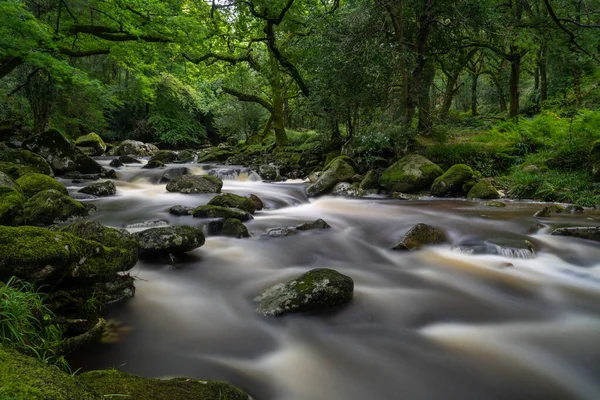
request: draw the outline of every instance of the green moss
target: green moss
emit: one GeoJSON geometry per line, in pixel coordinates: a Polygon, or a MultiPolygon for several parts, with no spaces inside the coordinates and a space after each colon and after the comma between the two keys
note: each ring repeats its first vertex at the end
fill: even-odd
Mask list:
{"type": "Polygon", "coordinates": [[[221,234],[225,236],[229,236],[239,238],[245,238],[250,236],[248,231],[245,225],[238,219],[230,218],[224,222],[221,230],[221,234]]]}
{"type": "Polygon", "coordinates": [[[419,155],[409,155],[404,157],[385,170],[380,177],[379,184],[391,191],[398,192],[411,192],[420,190],[426,188],[438,177],[443,174],[442,169],[438,166],[424,157],[419,155]]]}
{"type": "Polygon", "coordinates": [[[150,157],[149,163],[154,161],[158,161],[164,165],[165,164],[173,162],[177,158],[177,154],[175,152],[167,150],[162,150],[150,157]]]}
{"type": "Polygon", "coordinates": [[[106,150],[107,146],[103,140],[98,134],[94,133],[90,133],[79,137],[75,142],[76,146],[80,147],[89,148],[93,148],[93,154],[98,155],[103,154],[106,150]]]}
{"type": "Polygon", "coordinates": [[[106,398],[119,398],[123,397],[138,400],[226,400],[248,400],[249,396],[237,388],[222,382],[204,381],[196,379],[180,378],[165,380],[144,378],[134,375],[113,370],[93,371],[82,374],[78,377],[78,381],[89,386],[106,398]]]}
{"type": "MultiPolygon", "coordinates": [[[[54,176],[53,172],[50,166],[43,157],[26,150],[9,149],[0,152],[0,162],[12,164],[16,164],[28,167],[27,171],[39,173],[51,176],[54,176]]],[[[15,176],[16,172],[10,173],[5,171],[6,165],[4,165],[4,168],[0,167],[2,171],[8,174],[15,179],[25,174],[25,170],[17,175],[19,176],[15,176]]]]}
{"type": "Polygon", "coordinates": [[[21,354],[0,345],[0,399],[23,400],[99,400],[104,398],[100,395],[93,393],[91,389],[83,383],[54,367],[48,366],[35,359],[21,354]]]}
{"type": "Polygon", "coordinates": [[[248,212],[243,210],[212,205],[204,205],[196,208],[191,212],[195,218],[224,218],[228,219],[233,218],[238,219],[241,221],[246,221],[252,218],[248,212]]]}
{"type": "Polygon", "coordinates": [[[23,206],[26,200],[22,193],[17,189],[4,186],[0,186],[0,225],[18,225],[22,222],[23,206]]]}
{"type": "Polygon", "coordinates": [[[24,215],[25,223],[29,225],[39,226],[50,225],[56,221],[64,221],[72,217],[88,216],[89,212],[88,208],[84,206],[81,202],[75,200],[55,190],[51,189],[42,191],[36,194],[27,201],[24,206],[24,215]]]}
{"type": "Polygon", "coordinates": [[[365,190],[378,190],[380,189],[379,180],[379,173],[375,170],[369,170],[363,179],[360,184],[360,189],[365,190]]]}
{"type": "Polygon", "coordinates": [[[68,191],[64,185],[53,178],[42,174],[35,173],[23,176],[16,180],[16,182],[22,190],[26,197],[31,197],[37,193],[46,190],[53,189],[65,195],[68,195],[68,191]]]}
{"type": "Polygon", "coordinates": [[[307,193],[311,196],[317,196],[325,193],[334,187],[337,183],[350,181],[355,174],[356,174],[354,168],[346,162],[347,157],[338,157],[332,161],[330,165],[326,169],[320,176],[316,182],[307,188],[307,193]]]}
{"type": "Polygon", "coordinates": [[[208,202],[208,205],[212,205],[231,208],[237,208],[246,211],[250,213],[254,213],[256,209],[254,202],[249,198],[229,193],[224,193],[226,194],[221,194],[214,197],[208,202]]]}
{"type": "Polygon", "coordinates": [[[469,191],[466,198],[492,199],[497,199],[501,197],[498,192],[492,184],[488,181],[482,180],[473,186],[469,191]]]}
{"type": "Polygon", "coordinates": [[[435,179],[431,187],[432,194],[436,196],[444,196],[452,194],[463,194],[463,185],[474,179],[474,172],[470,167],[464,164],[456,164],[442,175],[435,179]]]}
{"type": "Polygon", "coordinates": [[[198,163],[215,162],[219,162],[226,161],[230,157],[236,154],[230,150],[222,149],[218,149],[202,156],[198,159],[198,163]]]}

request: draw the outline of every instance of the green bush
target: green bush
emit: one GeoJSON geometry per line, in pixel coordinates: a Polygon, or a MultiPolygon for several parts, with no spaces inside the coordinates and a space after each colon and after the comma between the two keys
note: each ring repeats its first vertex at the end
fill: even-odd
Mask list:
{"type": "Polygon", "coordinates": [[[69,366],[62,356],[58,356],[55,350],[61,341],[63,332],[62,328],[52,323],[55,316],[43,303],[43,296],[37,292],[33,285],[19,280],[14,277],[4,283],[0,283],[0,343],[14,348],[22,352],[36,357],[47,364],[57,365],[64,368],[69,366]]]}

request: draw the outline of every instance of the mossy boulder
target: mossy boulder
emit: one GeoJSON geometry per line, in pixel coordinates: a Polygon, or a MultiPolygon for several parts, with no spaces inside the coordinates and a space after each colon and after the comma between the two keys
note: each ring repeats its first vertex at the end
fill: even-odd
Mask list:
{"type": "Polygon", "coordinates": [[[20,177],[29,173],[40,173],[45,175],[54,176],[54,172],[46,160],[41,156],[26,150],[16,149],[7,149],[0,151],[0,170],[15,179],[20,177]]]}
{"type": "Polygon", "coordinates": [[[600,227],[571,227],[567,228],[559,228],[554,230],[550,235],[566,236],[584,239],[600,242],[600,227]]]}
{"type": "Polygon", "coordinates": [[[233,237],[238,238],[246,238],[250,236],[247,228],[239,219],[232,218],[225,220],[221,228],[221,235],[233,237]]]}
{"type": "Polygon", "coordinates": [[[64,221],[70,218],[86,216],[89,214],[89,208],[75,200],[54,189],[49,189],[37,193],[26,202],[23,207],[23,212],[24,222],[28,225],[41,226],[50,225],[56,222],[64,221]]]}
{"type": "Polygon", "coordinates": [[[221,399],[234,400],[250,400],[249,396],[241,390],[222,382],[208,381],[186,378],[177,378],[165,380],[144,378],[115,370],[108,370],[104,371],[92,371],[81,374],[77,377],[77,381],[88,386],[105,398],[111,398],[117,394],[121,397],[138,400],[217,400],[221,399]]]}
{"type": "Polygon", "coordinates": [[[296,229],[299,230],[303,231],[308,230],[320,230],[332,228],[331,227],[327,222],[322,219],[318,219],[312,222],[309,222],[296,226],[296,229]]]}
{"type": "Polygon", "coordinates": [[[496,199],[500,198],[500,194],[492,184],[486,180],[482,180],[474,185],[469,191],[466,198],[489,199],[496,199]]]}
{"type": "Polygon", "coordinates": [[[147,164],[142,167],[144,169],[148,169],[165,168],[165,164],[161,161],[157,160],[149,160],[147,164]]]}
{"type": "Polygon", "coordinates": [[[462,253],[476,255],[488,254],[489,255],[499,255],[505,257],[514,258],[529,259],[535,257],[535,251],[534,246],[528,239],[514,238],[480,238],[476,237],[464,240],[457,244],[453,249],[462,253]]]}
{"type": "Polygon", "coordinates": [[[130,232],[124,229],[119,229],[107,227],[95,221],[79,221],[75,223],[62,228],[60,231],[74,235],[82,239],[96,241],[106,247],[113,248],[116,252],[122,254],[118,257],[121,270],[128,270],[134,266],[138,259],[138,243],[130,232]]]}
{"type": "Polygon", "coordinates": [[[442,175],[435,179],[431,187],[431,193],[435,196],[441,197],[451,195],[460,195],[464,194],[463,186],[474,179],[475,175],[474,171],[470,167],[465,164],[455,164],[442,175]]]}
{"type": "Polygon", "coordinates": [[[348,163],[344,156],[334,159],[319,177],[315,183],[310,185],[307,189],[307,194],[310,196],[318,196],[326,193],[332,189],[337,183],[350,181],[356,173],[353,167],[348,163]]]}
{"type": "Polygon", "coordinates": [[[208,205],[211,205],[224,207],[241,209],[250,213],[254,213],[256,210],[256,206],[253,200],[249,198],[237,195],[230,193],[225,193],[216,196],[211,199],[208,203],[208,205]]]}
{"type": "Polygon", "coordinates": [[[131,254],[118,246],[104,246],[99,241],[83,239],[67,232],[55,231],[29,226],[14,227],[0,226],[0,282],[14,275],[27,281],[42,281],[46,283],[62,281],[66,279],[83,278],[87,279],[104,276],[114,276],[117,272],[129,270],[134,263],[131,254]]]}
{"type": "Polygon", "coordinates": [[[180,205],[175,205],[169,209],[169,213],[176,216],[187,216],[192,214],[193,209],[194,208],[180,205]]]}
{"type": "Polygon", "coordinates": [[[225,162],[227,159],[235,154],[234,152],[228,149],[220,149],[216,148],[208,153],[204,154],[199,158],[197,162],[200,163],[221,162],[225,162]]]}
{"type": "Polygon", "coordinates": [[[171,163],[177,159],[177,153],[173,151],[167,150],[160,150],[160,151],[156,153],[150,158],[149,162],[154,161],[159,161],[163,164],[166,164],[171,163]]]}
{"type": "Polygon", "coordinates": [[[194,218],[223,218],[228,219],[233,218],[238,219],[241,221],[249,221],[253,217],[246,211],[240,209],[224,207],[212,205],[203,205],[193,209],[192,214],[194,218]]]}
{"type": "Polygon", "coordinates": [[[181,254],[193,250],[202,246],[205,242],[205,238],[202,230],[189,226],[176,226],[172,227],[168,227],[152,228],[132,234],[139,245],[139,256],[142,258],[150,258],[158,255],[169,254],[181,254]]]}
{"type": "Polygon", "coordinates": [[[75,146],[57,130],[51,129],[27,139],[23,144],[23,147],[30,151],[40,155],[46,160],[56,174],[63,174],[74,171],[80,172],[84,174],[100,173],[104,170],[100,165],[75,146]]]}
{"type": "Polygon", "coordinates": [[[361,189],[357,183],[352,184],[347,182],[340,182],[333,186],[331,191],[331,195],[337,196],[352,197],[361,197],[366,193],[361,189]]]}
{"type": "Polygon", "coordinates": [[[258,169],[258,173],[262,180],[267,181],[276,181],[280,178],[278,169],[275,166],[271,165],[261,165],[258,169]]]}
{"type": "Polygon", "coordinates": [[[105,398],[73,376],[65,373],[55,367],[51,367],[31,357],[26,356],[6,347],[0,345],[0,399],[13,400],[101,400],[105,398]]]}
{"type": "Polygon", "coordinates": [[[385,188],[393,192],[406,192],[408,193],[418,191],[429,187],[435,179],[443,174],[443,170],[437,165],[421,155],[409,155],[404,157],[386,169],[381,175],[379,179],[379,184],[385,188]]]}
{"type": "Polygon", "coordinates": [[[6,186],[0,186],[0,225],[6,225],[11,226],[22,224],[23,206],[26,201],[26,198],[18,188],[6,186]]]}
{"type": "MultiPolygon", "coordinates": [[[[132,155],[138,157],[143,157],[152,156],[160,151],[155,145],[138,141],[132,140],[125,140],[118,145],[112,152],[114,155],[121,156],[132,155]]],[[[125,163],[122,159],[121,161],[125,163]]]]}
{"type": "Polygon", "coordinates": [[[19,187],[15,181],[8,175],[5,173],[0,171],[0,187],[6,187],[15,189],[19,190],[19,187]]]}
{"type": "Polygon", "coordinates": [[[57,191],[65,195],[68,195],[68,191],[64,185],[55,179],[47,175],[34,173],[23,176],[16,180],[16,182],[21,189],[24,195],[29,198],[42,191],[52,189],[57,191]]]}
{"type": "Polygon", "coordinates": [[[176,192],[188,194],[199,193],[220,193],[223,185],[222,180],[215,176],[209,175],[184,175],[176,178],[167,184],[166,190],[170,192],[176,192]]]}
{"type": "Polygon", "coordinates": [[[309,271],[294,279],[276,285],[268,289],[257,299],[260,303],[256,311],[265,316],[279,316],[294,312],[304,312],[324,309],[348,303],[353,299],[354,282],[351,278],[334,270],[322,268],[309,271]]]}
{"type": "Polygon", "coordinates": [[[191,175],[191,171],[189,168],[183,167],[179,167],[175,168],[170,168],[165,171],[162,175],[160,181],[160,183],[166,183],[170,182],[180,176],[187,175],[191,175]]]}
{"type": "Polygon", "coordinates": [[[366,192],[378,192],[381,188],[379,183],[380,175],[377,170],[369,170],[364,177],[360,183],[360,189],[366,192]]]}
{"type": "Polygon", "coordinates": [[[100,197],[104,197],[108,196],[115,195],[117,191],[116,187],[113,181],[109,180],[103,182],[93,183],[79,190],[78,192],[95,196],[100,197]]]}
{"type": "Polygon", "coordinates": [[[419,223],[409,229],[409,230],[392,249],[395,250],[400,250],[404,251],[417,250],[427,245],[441,244],[447,241],[447,238],[444,232],[439,229],[429,225],[421,223],[419,223]]]}
{"type": "Polygon", "coordinates": [[[88,148],[93,149],[90,155],[99,156],[103,155],[107,148],[106,144],[103,140],[98,134],[94,133],[89,133],[89,134],[81,136],[75,140],[75,145],[79,147],[88,148]]]}
{"type": "Polygon", "coordinates": [[[118,159],[119,161],[124,164],[141,164],[142,162],[133,156],[128,154],[118,157],[118,159]]]}
{"type": "Polygon", "coordinates": [[[259,211],[263,209],[264,208],[264,204],[261,198],[258,196],[254,194],[251,194],[247,197],[249,197],[249,199],[253,201],[254,205],[256,211],[259,211]]]}
{"type": "Polygon", "coordinates": [[[180,163],[191,163],[195,161],[197,157],[197,156],[194,152],[187,150],[182,150],[177,153],[177,157],[176,161],[180,163]]]}

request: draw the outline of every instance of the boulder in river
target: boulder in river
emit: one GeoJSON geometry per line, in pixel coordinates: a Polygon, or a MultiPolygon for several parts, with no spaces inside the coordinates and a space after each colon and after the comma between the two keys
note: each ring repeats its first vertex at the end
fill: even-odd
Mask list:
{"type": "Polygon", "coordinates": [[[208,203],[208,205],[211,205],[224,207],[241,209],[250,213],[254,213],[256,211],[256,207],[254,201],[249,198],[237,195],[230,193],[223,193],[212,198],[208,203]]]}
{"type": "Polygon", "coordinates": [[[309,271],[294,279],[276,285],[268,289],[257,299],[260,303],[256,311],[265,316],[279,316],[294,312],[304,312],[324,309],[348,303],[353,299],[354,282],[351,278],[334,270],[322,268],[309,271]]]}
{"type": "Polygon", "coordinates": [[[326,193],[332,189],[337,183],[350,181],[356,173],[353,167],[342,157],[338,157],[332,161],[319,177],[315,183],[310,185],[307,189],[307,194],[310,196],[318,196],[326,193]]]}
{"type": "Polygon", "coordinates": [[[114,168],[118,168],[124,166],[124,165],[118,158],[114,158],[109,164],[110,166],[114,168]]]}
{"type": "Polygon", "coordinates": [[[301,231],[308,230],[316,230],[327,229],[331,228],[331,227],[327,222],[322,219],[318,219],[312,222],[309,222],[296,226],[296,229],[301,231]]]}
{"type": "Polygon", "coordinates": [[[162,227],[170,225],[169,224],[169,222],[165,220],[159,219],[152,219],[154,220],[149,220],[141,222],[134,223],[128,224],[124,227],[128,229],[143,228],[162,227]]]}
{"type": "Polygon", "coordinates": [[[41,226],[50,225],[56,222],[64,221],[73,217],[88,216],[90,208],[54,189],[49,189],[37,193],[26,202],[23,207],[23,212],[24,222],[28,225],[41,226]]]}
{"type": "Polygon", "coordinates": [[[421,155],[408,155],[399,160],[384,171],[379,178],[379,184],[392,192],[406,192],[408,193],[418,191],[429,187],[435,179],[443,174],[443,170],[437,165],[421,155]]]}
{"type": "Polygon", "coordinates": [[[169,209],[169,213],[173,215],[180,216],[184,216],[191,215],[194,208],[180,205],[175,205],[169,209]]]}
{"type": "Polygon", "coordinates": [[[241,221],[247,221],[253,218],[247,211],[238,209],[211,205],[203,205],[196,208],[192,210],[192,214],[194,218],[223,218],[227,219],[232,218],[238,219],[241,221]]]}
{"type": "Polygon", "coordinates": [[[553,204],[548,206],[547,206],[538,211],[534,214],[534,217],[540,218],[547,217],[551,216],[553,214],[560,214],[566,212],[566,208],[558,204],[553,204]]]}
{"type": "Polygon", "coordinates": [[[505,203],[501,201],[492,201],[494,200],[486,202],[486,206],[491,207],[495,207],[499,208],[502,207],[506,207],[506,203],[505,203]]]}
{"type": "Polygon", "coordinates": [[[28,198],[43,190],[53,189],[65,195],[68,195],[68,191],[64,185],[55,179],[47,175],[35,173],[23,176],[16,180],[16,184],[20,187],[24,195],[28,198]]]}
{"type": "Polygon", "coordinates": [[[89,148],[93,150],[89,155],[98,156],[103,155],[107,148],[106,144],[103,140],[98,134],[94,133],[90,133],[82,136],[76,139],[75,144],[76,146],[85,148],[89,148]]]}
{"type": "Polygon", "coordinates": [[[116,194],[117,190],[115,185],[113,181],[109,180],[108,181],[96,183],[93,183],[79,190],[80,194],[81,193],[87,194],[99,197],[103,197],[110,196],[116,194]]]}
{"type": "Polygon", "coordinates": [[[493,185],[489,182],[485,180],[481,180],[481,181],[475,184],[467,194],[467,198],[488,199],[496,199],[500,198],[500,194],[493,185]]]}
{"type": "Polygon", "coordinates": [[[205,175],[184,175],[176,178],[167,184],[166,190],[170,192],[176,192],[188,194],[199,193],[220,193],[223,185],[222,180],[215,176],[205,175]]]}
{"type": "Polygon", "coordinates": [[[147,164],[142,167],[144,169],[148,169],[165,168],[165,164],[162,162],[158,160],[149,160],[147,164]]]}
{"type": "Polygon", "coordinates": [[[117,160],[124,164],[140,164],[143,162],[134,157],[136,156],[134,156],[129,154],[119,156],[117,160]]]}
{"type": "Polygon", "coordinates": [[[279,175],[278,171],[276,167],[271,165],[261,165],[258,169],[258,173],[261,178],[265,181],[274,181],[278,180],[279,175]]]}
{"type": "Polygon", "coordinates": [[[177,159],[177,153],[173,151],[167,150],[160,150],[160,151],[156,153],[150,158],[149,163],[152,161],[160,161],[163,165],[166,164],[171,163],[177,159]]]}
{"type": "Polygon", "coordinates": [[[23,144],[23,147],[30,151],[40,155],[48,162],[56,174],[63,174],[73,171],[78,171],[84,174],[93,173],[101,173],[103,169],[99,164],[75,146],[57,130],[51,129],[27,139],[23,144]]]}
{"type": "MultiPolygon", "coordinates": [[[[131,155],[138,157],[144,157],[151,156],[160,151],[156,146],[151,144],[133,140],[125,140],[118,145],[113,151],[114,155],[120,156],[131,155]]],[[[125,163],[122,159],[121,161],[125,163]]]]}
{"type": "Polygon", "coordinates": [[[440,244],[446,242],[447,238],[444,232],[437,228],[423,223],[420,223],[413,226],[392,249],[395,250],[417,250],[427,245],[431,245],[440,244]]]}
{"type": "Polygon", "coordinates": [[[160,179],[161,184],[170,182],[180,176],[186,175],[190,175],[191,173],[190,169],[186,167],[177,167],[175,168],[170,168],[165,171],[162,175],[160,179]]]}
{"type": "Polygon", "coordinates": [[[264,208],[264,204],[261,198],[254,194],[250,194],[248,197],[253,201],[255,208],[256,211],[259,211],[263,209],[264,208]]]}
{"type": "Polygon", "coordinates": [[[559,228],[554,230],[550,235],[566,236],[573,237],[595,241],[600,242],[600,227],[569,227],[567,228],[559,228]]]}
{"type": "Polygon", "coordinates": [[[358,187],[357,183],[352,184],[347,182],[342,182],[335,184],[330,193],[335,196],[354,197],[360,197],[364,195],[364,191],[358,187]]]}
{"type": "Polygon", "coordinates": [[[172,227],[166,227],[152,228],[132,234],[139,244],[139,252],[140,258],[151,258],[158,255],[165,254],[178,254],[190,251],[202,246],[205,241],[204,235],[200,229],[188,226],[176,226],[172,227]]]}
{"type": "Polygon", "coordinates": [[[369,170],[364,177],[360,183],[360,189],[366,192],[373,193],[378,193],[381,188],[379,183],[380,173],[376,170],[369,170]]]}
{"type": "Polygon", "coordinates": [[[4,148],[6,149],[0,150],[0,170],[8,175],[13,179],[17,179],[22,176],[31,173],[39,173],[50,176],[54,176],[52,169],[46,160],[41,156],[26,150],[4,148]]]}
{"type": "Polygon", "coordinates": [[[296,235],[298,234],[297,230],[292,228],[281,227],[277,227],[275,228],[271,228],[265,231],[266,232],[261,235],[264,237],[276,238],[277,237],[284,237],[296,235]]]}
{"type": "Polygon", "coordinates": [[[437,178],[436,178],[431,186],[431,193],[435,196],[441,197],[451,195],[461,195],[469,191],[474,185],[475,172],[470,167],[465,164],[455,164],[443,174],[437,178]]]}
{"type": "Polygon", "coordinates": [[[233,237],[238,238],[246,238],[250,236],[247,228],[239,219],[232,218],[225,220],[221,228],[221,235],[233,237]]]}

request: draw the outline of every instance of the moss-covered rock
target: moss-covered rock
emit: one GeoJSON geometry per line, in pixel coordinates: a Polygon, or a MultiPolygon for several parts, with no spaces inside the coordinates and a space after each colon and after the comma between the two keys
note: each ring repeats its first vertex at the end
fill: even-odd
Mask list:
{"type": "Polygon", "coordinates": [[[14,149],[6,149],[0,152],[0,170],[6,173],[14,179],[16,179],[28,173],[39,173],[51,176],[54,176],[52,169],[46,160],[41,156],[26,150],[14,149]]]}
{"type": "Polygon", "coordinates": [[[417,250],[427,245],[440,244],[446,242],[447,238],[444,232],[439,229],[423,223],[419,223],[412,227],[392,249],[395,250],[417,250]]]}
{"type": "Polygon", "coordinates": [[[221,228],[221,235],[228,236],[238,238],[246,238],[250,236],[247,227],[238,219],[232,218],[225,220],[221,228]]]}
{"type": "Polygon", "coordinates": [[[15,181],[8,175],[5,173],[0,171],[0,187],[6,187],[15,189],[19,190],[19,187],[15,181]]]}
{"type": "Polygon", "coordinates": [[[0,225],[5,225],[12,226],[22,224],[23,206],[26,201],[26,199],[18,188],[14,188],[6,186],[0,186],[0,225]]]}
{"type": "Polygon", "coordinates": [[[389,190],[395,192],[406,192],[408,193],[418,191],[429,187],[436,178],[443,174],[443,170],[437,165],[421,155],[408,155],[399,160],[384,171],[379,178],[379,184],[389,190]]]}
{"type": "Polygon", "coordinates": [[[164,168],[166,167],[164,163],[162,161],[156,160],[149,160],[147,164],[142,167],[144,169],[149,169],[164,168]]]}
{"type": "MultiPolygon", "coordinates": [[[[139,157],[144,157],[151,156],[159,152],[159,149],[155,145],[138,141],[132,140],[125,140],[118,145],[112,152],[114,155],[121,156],[131,155],[139,157]]],[[[127,164],[122,159],[121,161],[127,164]]]]}
{"type": "Polygon", "coordinates": [[[200,229],[188,226],[176,226],[172,227],[151,228],[140,232],[134,233],[133,236],[139,245],[139,256],[143,258],[148,258],[163,254],[178,254],[190,251],[202,246],[205,242],[205,238],[203,233],[200,229]]]}
{"type": "Polygon", "coordinates": [[[435,179],[431,187],[431,192],[434,196],[438,196],[440,197],[455,194],[464,194],[463,187],[466,183],[473,180],[475,176],[474,171],[468,166],[464,164],[455,164],[442,175],[435,179]]]}
{"type": "Polygon", "coordinates": [[[268,289],[257,299],[260,303],[257,311],[261,314],[267,316],[279,316],[294,312],[303,312],[323,309],[348,303],[353,299],[354,282],[351,278],[331,269],[323,269],[312,270],[284,283],[278,284],[268,289]]]}
{"type": "Polygon", "coordinates": [[[163,173],[159,182],[162,183],[166,183],[170,182],[180,176],[186,175],[190,175],[191,174],[191,170],[189,168],[185,167],[178,167],[176,168],[170,168],[168,169],[163,173]]]}
{"type": "Polygon", "coordinates": [[[280,176],[277,167],[276,167],[272,165],[261,165],[258,169],[258,173],[262,180],[267,181],[275,181],[280,180],[280,176]]]}
{"type": "Polygon", "coordinates": [[[126,154],[119,157],[118,158],[119,161],[124,164],[140,164],[143,162],[131,155],[126,154]]]}
{"type": "Polygon", "coordinates": [[[75,140],[75,145],[79,147],[94,149],[89,155],[100,156],[106,151],[107,147],[103,140],[98,134],[94,133],[89,133],[89,134],[81,136],[75,140]]]}
{"type": "Polygon", "coordinates": [[[177,157],[176,161],[180,163],[190,163],[194,162],[197,158],[197,155],[193,152],[189,150],[182,150],[177,153],[177,157]]]}
{"type": "Polygon", "coordinates": [[[66,232],[54,231],[30,226],[14,227],[0,226],[0,281],[7,279],[14,275],[27,281],[42,281],[46,283],[76,278],[92,278],[102,276],[114,276],[116,272],[129,270],[132,266],[132,255],[117,246],[112,247],[103,245],[97,241],[83,239],[66,232]]]}
{"type": "Polygon", "coordinates": [[[91,388],[71,375],[64,373],[57,368],[46,365],[36,359],[21,354],[15,351],[0,345],[0,399],[13,400],[102,400],[103,396],[94,392],[91,388]]]}
{"type": "Polygon", "coordinates": [[[375,192],[375,193],[379,191],[381,187],[379,183],[380,173],[376,170],[369,170],[364,177],[360,183],[360,189],[366,192],[375,192]]]}
{"type": "Polygon", "coordinates": [[[62,228],[60,231],[74,235],[82,239],[96,241],[106,247],[115,248],[116,252],[121,254],[118,259],[119,268],[124,271],[134,267],[138,259],[138,241],[126,230],[107,227],[95,221],[79,221],[75,223],[62,228]]]}
{"type": "Polygon", "coordinates": [[[254,194],[251,194],[247,197],[249,197],[249,199],[253,201],[255,208],[256,211],[259,211],[263,209],[264,208],[264,204],[261,198],[258,196],[254,194]]]}
{"type": "Polygon", "coordinates": [[[482,180],[474,185],[469,191],[466,198],[490,199],[496,199],[500,198],[500,194],[492,184],[486,180],[482,180]]]}
{"type": "Polygon", "coordinates": [[[100,197],[104,197],[108,196],[115,195],[117,191],[116,187],[113,181],[109,180],[103,182],[93,183],[79,190],[78,192],[95,196],[100,197]]]}
{"type": "Polygon", "coordinates": [[[506,203],[499,201],[488,201],[487,203],[486,201],[486,206],[491,207],[506,207],[506,203]]]}
{"type": "Polygon", "coordinates": [[[303,231],[308,230],[317,230],[328,229],[332,227],[327,223],[327,222],[322,219],[318,219],[312,222],[309,222],[296,226],[296,229],[299,230],[303,231]]]}
{"type": "Polygon", "coordinates": [[[316,182],[307,188],[307,194],[310,196],[318,196],[326,193],[334,187],[337,183],[350,181],[356,173],[353,167],[346,161],[344,156],[334,159],[318,178],[316,182]]]}
{"type": "Polygon", "coordinates": [[[209,175],[184,175],[176,178],[167,184],[166,190],[170,192],[176,192],[188,194],[199,193],[220,193],[223,185],[222,180],[215,176],[209,175]]]}
{"type": "Polygon", "coordinates": [[[331,191],[331,195],[337,196],[352,197],[361,197],[366,193],[361,189],[357,183],[352,184],[347,182],[340,182],[333,186],[331,191]]]}
{"type": "Polygon", "coordinates": [[[55,179],[47,175],[35,173],[23,176],[16,180],[16,182],[21,189],[24,195],[29,198],[42,191],[52,189],[57,191],[65,195],[68,195],[68,191],[64,185],[55,179]]]}
{"type": "Polygon", "coordinates": [[[226,383],[186,378],[177,378],[166,380],[144,378],[134,375],[113,370],[95,371],[83,373],[77,377],[78,382],[86,384],[105,398],[109,398],[117,394],[122,397],[138,400],[218,400],[222,399],[233,400],[250,400],[249,396],[242,391],[226,383]]]}
{"type": "Polygon", "coordinates": [[[167,150],[160,150],[160,151],[156,153],[150,158],[149,162],[154,161],[159,161],[163,164],[166,164],[171,163],[177,159],[177,155],[178,154],[173,151],[167,150]]]}
{"type": "Polygon", "coordinates": [[[230,193],[226,193],[215,196],[208,203],[208,205],[212,205],[224,207],[241,209],[250,213],[254,213],[256,209],[255,203],[249,198],[237,195],[230,193]]]}
{"type": "Polygon", "coordinates": [[[64,221],[70,218],[85,216],[89,214],[89,208],[85,206],[81,203],[55,190],[51,189],[39,192],[29,199],[23,206],[23,216],[26,224],[30,225],[39,226],[50,225],[56,222],[64,221]]]}
{"type": "Polygon", "coordinates": [[[58,130],[51,129],[27,139],[23,144],[24,148],[42,156],[50,165],[55,173],[62,174],[73,171],[78,171],[85,174],[92,173],[99,173],[103,171],[102,167],[70,142],[67,138],[62,135],[58,130]]]}
{"type": "Polygon", "coordinates": [[[228,149],[220,149],[216,148],[208,153],[203,154],[198,160],[197,162],[200,163],[219,162],[223,162],[227,160],[227,159],[235,154],[234,152],[228,149]]]}
{"type": "Polygon", "coordinates": [[[567,228],[559,228],[554,230],[550,235],[566,236],[584,239],[600,242],[600,227],[571,227],[567,228]]]}
{"type": "Polygon", "coordinates": [[[175,205],[169,209],[169,213],[173,215],[180,216],[187,216],[192,214],[193,209],[194,208],[185,206],[179,205],[175,205]]]}
{"type": "Polygon", "coordinates": [[[228,219],[233,218],[238,219],[241,221],[247,221],[253,217],[246,211],[240,209],[232,208],[210,205],[204,205],[195,208],[192,212],[192,215],[196,218],[223,218],[228,219]]]}

